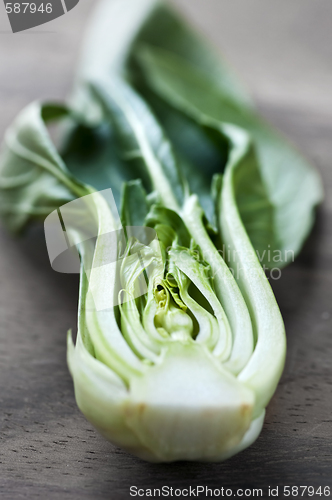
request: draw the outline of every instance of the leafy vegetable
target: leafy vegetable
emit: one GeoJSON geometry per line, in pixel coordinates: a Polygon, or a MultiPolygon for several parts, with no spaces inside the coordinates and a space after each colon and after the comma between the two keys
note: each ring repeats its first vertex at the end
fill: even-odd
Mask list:
{"type": "Polygon", "coordinates": [[[6,135],[0,162],[0,213],[11,231],[21,230],[30,220],[47,216],[45,229],[59,217],[67,246],[78,248],[81,270],[77,345],[68,334],[68,360],[79,408],[106,438],[148,461],[198,460],[219,461],[237,453],[255,441],[262,427],[265,411],[283,370],[286,346],[284,327],[280,312],[261,264],[278,268],[288,263],[290,251],[297,254],[312,224],[313,209],[321,197],[320,181],[313,169],[256,117],[248,99],[207,45],[193,34],[167,5],[151,0],[125,0],[113,3],[102,2],[99,18],[88,39],[71,106],[33,104],[21,113],[6,135]],[[45,127],[51,120],[63,121],[64,146],[59,156],[45,127]],[[272,262],[266,249],[279,253],[279,259],[272,262]],[[118,43],[109,42],[109,32],[118,43]]]}

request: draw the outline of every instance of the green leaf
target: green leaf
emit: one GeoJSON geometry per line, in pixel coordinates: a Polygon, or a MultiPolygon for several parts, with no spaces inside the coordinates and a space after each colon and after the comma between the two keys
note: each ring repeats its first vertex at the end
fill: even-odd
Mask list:
{"type": "Polygon", "coordinates": [[[139,89],[149,102],[163,127],[167,136],[172,144],[178,160],[178,165],[183,177],[187,180],[190,192],[197,194],[206,217],[211,226],[216,230],[215,211],[213,196],[211,196],[211,186],[214,176],[223,173],[227,161],[229,150],[229,145],[226,137],[213,127],[206,123],[199,123],[184,114],[173,109],[171,114],[169,111],[169,107],[163,100],[139,87],[139,89]]]}
{"type": "Polygon", "coordinates": [[[52,104],[43,106],[38,103],[33,103],[20,114],[6,133],[0,159],[0,214],[7,227],[14,232],[22,230],[28,222],[34,219],[42,220],[55,209],[77,197],[88,193],[88,188],[81,184],[71,176],[64,163],[55,148],[47,131],[46,124],[49,120],[60,119],[69,115],[69,111],[65,107],[52,104]]]}
{"type": "MultiPolygon", "coordinates": [[[[276,267],[286,260],[287,254],[281,251],[278,238],[274,230],[274,216],[275,210],[268,195],[267,190],[263,181],[256,152],[248,136],[248,153],[246,161],[246,168],[237,170],[235,174],[236,178],[234,185],[234,190],[239,212],[249,237],[253,246],[262,265],[268,268],[272,267],[276,267]]],[[[214,133],[215,138],[219,137],[220,144],[227,144],[228,154],[228,163],[234,152],[231,147],[232,139],[229,135],[227,126],[222,123],[210,118],[202,118],[198,121],[203,129],[214,133]]],[[[216,221],[218,226],[218,214],[215,213],[222,186],[222,176],[219,174],[215,174],[212,179],[209,196],[210,201],[213,206],[213,210],[211,219],[216,221]]],[[[221,245],[219,248],[225,257],[228,251],[219,236],[214,243],[221,245]]],[[[200,196],[199,199],[203,209],[205,208],[200,196]]],[[[197,192],[193,191],[199,195],[202,191],[198,188],[197,192]]]]}
{"type": "Polygon", "coordinates": [[[98,191],[111,188],[117,206],[120,211],[122,192],[124,183],[137,179],[142,172],[137,162],[133,159],[130,161],[119,154],[119,148],[116,143],[115,137],[109,122],[106,120],[101,119],[98,124],[80,123],[73,123],[65,135],[62,148],[61,155],[68,169],[73,176],[84,183],[94,187],[98,191]]]}
{"type": "Polygon", "coordinates": [[[162,225],[166,227],[172,228],[174,237],[176,244],[189,248],[191,244],[191,237],[183,221],[179,215],[174,211],[159,205],[154,204],[147,215],[145,220],[145,224],[150,227],[155,228],[159,225],[162,225]]]}
{"type": "Polygon", "coordinates": [[[113,78],[103,82],[97,82],[91,85],[95,95],[102,105],[106,116],[112,123],[122,155],[128,158],[138,159],[144,170],[140,173],[145,178],[147,173],[150,179],[150,190],[157,190],[164,205],[176,210],[182,205],[186,192],[186,184],[179,171],[178,164],[171,145],[148,106],[133,89],[123,81],[113,78]]]}
{"type": "MultiPolygon", "coordinates": [[[[272,267],[281,267],[292,260],[299,251],[313,224],[315,206],[322,200],[322,188],[320,178],[310,165],[283,139],[249,109],[242,106],[240,101],[221,90],[214,80],[201,66],[181,57],[177,53],[151,46],[145,46],[140,49],[138,58],[150,88],[166,101],[170,105],[169,113],[172,114],[174,109],[183,113],[200,123],[212,118],[218,122],[238,125],[250,133],[257,151],[260,169],[270,205],[274,207],[273,220],[273,236],[270,242],[271,247],[276,247],[282,252],[282,260],[272,267]]],[[[241,214],[246,220],[245,208],[242,206],[241,214]]],[[[266,224],[263,219],[262,224],[266,224]]]]}
{"type": "MultiPolygon", "coordinates": [[[[200,68],[203,73],[209,76],[209,81],[225,96],[232,100],[237,101],[242,108],[251,108],[251,101],[233,74],[230,68],[225,62],[221,60],[220,56],[203,37],[199,36],[179,13],[166,2],[150,2],[154,7],[153,9],[145,19],[141,26],[136,28],[135,38],[127,58],[127,65],[130,65],[138,47],[143,44],[151,45],[161,49],[169,51],[184,59],[189,63],[200,68]]],[[[127,2],[126,8],[130,6],[132,2],[127,2]]]]}
{"type": "Polygon", "coordinates": [[[121,218],[123,226],[143,226],[149,210],[149,204],[148,204],[146,192],[143,187],[141,180],[138,180],[129,182],[124,184],[121,204],[121,218]]]}

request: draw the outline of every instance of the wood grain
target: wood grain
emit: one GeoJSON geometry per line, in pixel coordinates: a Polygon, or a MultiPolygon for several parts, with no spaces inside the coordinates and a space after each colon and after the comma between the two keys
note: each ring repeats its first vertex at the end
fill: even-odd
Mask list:
{"type": "MultiPolygon", "coordinates": [[[[284,271],[280,280],[271,281],[286,323],[288,339],[288,354],[285,372],[276,394],[268,409],[265,426],[260,438],[250,449],[222,464],[193,464],[151,465],[134,458],[103,440],[86,421],[76,407],[71,379],[66,366],[66,330],[75,327],[78,278],[56,274],[50,269],[41,229],[35,228],[22,240],[17,241],[0,229],[0,499],[7,500],[24,498],[71,499],[128,499],[131,484],[144,488],[166,485],[183,488],[190,486],[263,488],[267,498],[268,486],[297,485],[332,486],[332,315],[331,296],[332,274],[332,209],[330,193],[332,188],[332,63],[332,5],[330,1],[294,0],[290,2],[263,2],[259,0],[181,0],[182,8],[226,54],[251,90],[262,113],[296,144],[321,171],[326,191],[326,201],[319,211],[316,227],[299,259],[284,271]]],[[[93,2],[82,1],[71,13],[33,32],[15,35],[10,34],[2,5],[0,9],[0,104],[0,135],[22,107],[34,99],[61,99],[69,93],[83,30],[93,2]]]]}

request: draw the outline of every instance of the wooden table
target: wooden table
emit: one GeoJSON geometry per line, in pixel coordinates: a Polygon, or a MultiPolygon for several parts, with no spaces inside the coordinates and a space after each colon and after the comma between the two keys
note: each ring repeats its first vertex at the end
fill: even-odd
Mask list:
{"type": "MultiPolygon", "coordinates": [[[[165,485],[182,488],[199,485],[217,488],[262,488],[266,499],[269,486],[297,485],[332,486],[332,313],[331,296],[332,274],[332,203],[330,193],[332,186],[332,6],[330,0],[293,0],[289,2],[264,2],[260,0],[180,0],[183,9],[224,52],[251,91],[262,113],[292,140],[322,172],[327,198],[319,213],[317,224],[300,258],[283,273],[281,279],[272,283],[286,323],[288,338],[288,356],[285,372],[276,394],[268,409],[264,430],[256,443],[243,453],[221,464],[180,463],[169,465],[151,465],[134,458],[103,440],[76,408],[71,380],[66,364],[66,330],[75,328],[78,278],[54,273],[50,268],[41,230],[35,229],[24,240],[16,240],[0,230],[0,490],[0,500],[33,499],[128,499],[131,484],[146,488],[165,485]]],[[[12,36],[2,4],[0,7],[0,131],[1,135],[16,113],[33,99],[60,99],[69,92],[83,29],[93,2],[83,0],[67,15],[43,27],[12,36]]]]}

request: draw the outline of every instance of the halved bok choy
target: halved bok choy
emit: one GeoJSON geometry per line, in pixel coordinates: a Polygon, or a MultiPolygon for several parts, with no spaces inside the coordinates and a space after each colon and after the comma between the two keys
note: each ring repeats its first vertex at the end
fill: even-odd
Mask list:
{"type": "Polygon", "coordinates": [[[44,220],[48,244],[52,239],[51,224],[61,229],[62,244],[48,245],[53,268],[63,272],[80,272],[78,327],[76,343],[68,333],[68,364],[74,383],[77,404],[85,416],[107,440],[148,461],[169,462],[178,460],[221,461],[252,445],[262,429],[266,407],[275,391],[284,367],[286,344],[283,320],[264,270],[283,267],[295,258],[312,226],[315,206],[323,199],[320,177],[289,145],[256,116],[251,103],[210,48],[191,31],[168,4],[154,0],[103,1],[86,46],[71,105],[33,103],[20,114],[6,133],[0,159],[0,215],[11,232],[20,232],[33,220],[44,220]],[[58,152],[48,133],[47,124],[60,121],[62,142],[58,152]],[[118,33],[117,43],[107,40],[118,33]]]}

